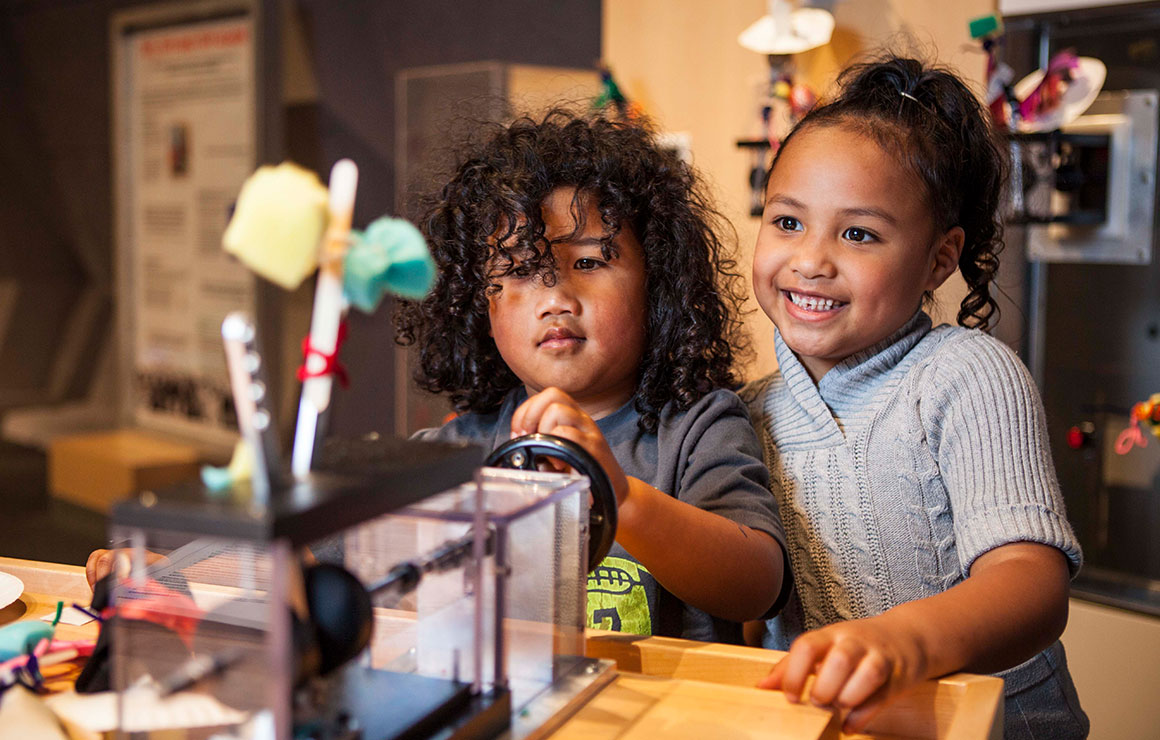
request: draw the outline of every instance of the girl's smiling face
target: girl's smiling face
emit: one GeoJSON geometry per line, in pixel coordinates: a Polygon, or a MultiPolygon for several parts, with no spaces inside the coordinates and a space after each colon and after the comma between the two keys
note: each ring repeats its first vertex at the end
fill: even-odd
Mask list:
{"type": "Polygon", "coordinates": [[[623,406],[635,392],[641,359],[646,347],[645,324],[648,311],[644,250],[630,228],[625,224],[613,240],[614,254],[606,259],[601,248],[605,229],[593,198],[582,196],[576,203],[582,211],[583,228],[577,232],[573,211],[575,188],[557,188],[544,201],[542,209],[546,239],[551,243],[556,266],[555,280],[546,282],[540,274],[523,275],[517,270],[495,280],[501,289],[489,299],[490,332],[505,363],[525,385],[530,396],[548,387],[558,387],[573,397],[588,414],[597,419],[623,406]]]}
{"type": "Polygon", "coordinates": [[[874,140],[840,125],[823,125],[802,129],[788,142],[770,176],[762,222],[755,249],[753,272],[754,292],[759,303],[816,382],[842,360],[885,339],[901,327],[921,305],[924,294],[937,288],[956,268],[964,233],[957,225],[943,233],[934,226],[922,183],[874,140]]]}

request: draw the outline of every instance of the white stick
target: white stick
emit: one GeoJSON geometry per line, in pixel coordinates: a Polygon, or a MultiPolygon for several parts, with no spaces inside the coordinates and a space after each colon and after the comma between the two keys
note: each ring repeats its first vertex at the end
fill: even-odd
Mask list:
{"type": "Polygon", "coordinates": [[[251,482],[254,501],[262,506],[268,504],[271,491],[281,477],[281,464],[275,426],[271,417],[262,358],[257,348],[256,330],[251,320],[242,312],[231,312],[223,321],[222,332],[232,393],[240,432],[252,455],[253,467],[251,482]]]}
{"type": "MultiPolygon", "coordinates": [[[[311,374],[320,372],[326,367],[322,355],[333,355],[336,348],[339,326],[347,305],[343,295],[342,264],[348,240],[358,176],[357,168],[353,161],[343,158],[332,167],[329,189],[329,226],[323,241],[310,330],[310,342],[315,351],[310,353],[305,360],[307,372],[311,374]]],[[[309,474],[317,438],[324,430],[320,418],[329,407],[332,382],[331,375],[306,378],[302,389],[292,455],[292,473],[298,477],[309,474]]]]}

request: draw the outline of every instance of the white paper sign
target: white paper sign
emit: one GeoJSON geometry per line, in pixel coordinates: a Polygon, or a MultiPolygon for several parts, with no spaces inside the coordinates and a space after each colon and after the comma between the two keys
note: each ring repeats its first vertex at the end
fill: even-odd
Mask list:
{"type": "Polygon", "coordinates": [[[228,444],[237,434],[219,327],[227,312],[255,310],[254,277],[221,249],[221,238],[240,187],[255,165],[255,68],[252,17],[243,15],[126,32],[122,37],[123,73],[120,92],[125,135],[120,193],[126,222],[122,232],[129,259],[123,261],[130,284],[127,308],[131,313],[132,376],[129,392],[134,421],[141,425],[201,437],[213,443],[228,444]]]}

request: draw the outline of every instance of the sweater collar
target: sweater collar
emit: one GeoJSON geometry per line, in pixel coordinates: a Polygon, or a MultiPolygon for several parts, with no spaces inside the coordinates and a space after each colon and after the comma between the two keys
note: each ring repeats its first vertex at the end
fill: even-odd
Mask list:
{"type": "Polygon", "coordinates": [[[775,345],[779,369],[791,392],[800,404],[808,409],[814,407],[820,402],[828,408],[839,426],[844,429],[843,419],[856,415],[867,406],[894,374],[890,372],[899,365],[918,342],[931,331],[932,322],[928,315],[920,309],[898,330],[883,340],[846,358],[829,370],[816,385],[802,363],[775,329],[775,345]]]}

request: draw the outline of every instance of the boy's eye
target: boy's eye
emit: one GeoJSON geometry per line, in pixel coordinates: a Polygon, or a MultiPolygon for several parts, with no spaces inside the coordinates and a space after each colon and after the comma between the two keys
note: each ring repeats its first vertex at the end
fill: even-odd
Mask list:
{"type": "Polygon", "coordinates": [[[525,260],[513,259],[509,265],[501,273],[502,277],[522,279],[530,277],[536,272],[535,263],[529,260],[525,260]]]}
{"type": "Polygon", "coordinates": [[[856,227],[849,227],[843,234],[843,238],[849,241],[857,243],[863,243],[875,240],[874,235],[864,229],[856,227]]]}
{"type": "Polygon", "coordinates": [[[790,216],[781,216],[773,219],[773,224],[784,231],[802,231],[802,225],[798,219],[790,216]]]}
{"type": "Polygon", "coordinates": [[[602,260],[590,257],[584,257],[577,260],[574,265],[575,269],[588,271],[597,269],[607,263],[602,260]]]}

